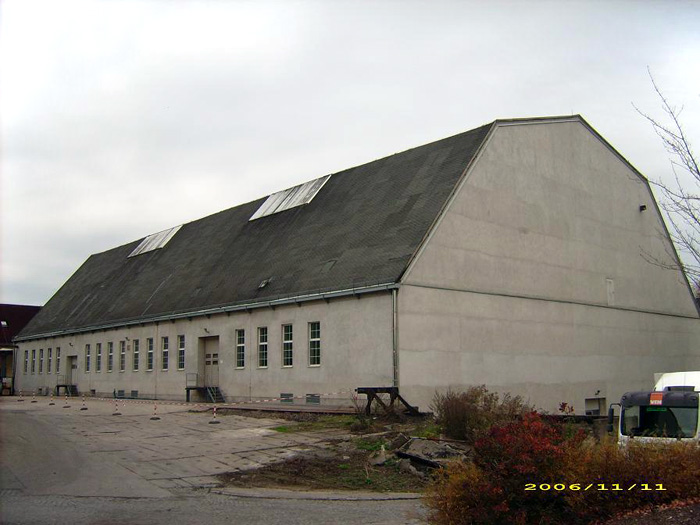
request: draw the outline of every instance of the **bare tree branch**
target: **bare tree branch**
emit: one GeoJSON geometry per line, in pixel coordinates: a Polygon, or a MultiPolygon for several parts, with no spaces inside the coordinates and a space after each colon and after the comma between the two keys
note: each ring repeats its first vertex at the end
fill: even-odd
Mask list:
{"type": "MultiPolygon", "coordinates": [[[[661,108],[666,116],[664,121],[659,120],[644,112],[633,104],[635,110],[651,124],[655,132],[660,138],[668,154],[674,176],[672,182],[651,181],[658,190],[661,208],[665,213],[671,238],[679,253],[680,260],[677,266],[646,253],[641,254],[646,260],[664,268],[682,269],[695,284],[696,290],[700,281],[700,171],[697,160],[681,123],[680,116],[684,107],[678,108],[670,103],[657,84],[649,68],[647,68],[652,85],[661,102],[661,108]],[[678,170],[683,174],[685,180],[681,181],[678,170]]],[[[677,258],[671,257],[671,262],[677,258]]]]}

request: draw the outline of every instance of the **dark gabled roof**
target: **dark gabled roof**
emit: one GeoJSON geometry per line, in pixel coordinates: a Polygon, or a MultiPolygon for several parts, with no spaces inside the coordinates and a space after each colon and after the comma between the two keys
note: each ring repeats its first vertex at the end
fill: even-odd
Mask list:
{"type": "Polygon", "coordinates": [[[334,174],[309,204],[252,221],[248,220],[266,199],[261,199],[241,205],[184,225],[164,248],[128,258],[140,240],[91,256],[50,300],[21,334],[22,338],[156,318],[178,313],[195,312],[214,307],[264,301],[280,298],[397,282],[491,128],[491,124],[334,174]],[[258,288],[264,279],[271,279],[267,286],[258,288]]]}
{"type": "Polygon", "coordinates": [[[12,340],[42,308],[38,306],[23,305],[7,304],[0,304],[0,346],[13,346],[12,340]]]}

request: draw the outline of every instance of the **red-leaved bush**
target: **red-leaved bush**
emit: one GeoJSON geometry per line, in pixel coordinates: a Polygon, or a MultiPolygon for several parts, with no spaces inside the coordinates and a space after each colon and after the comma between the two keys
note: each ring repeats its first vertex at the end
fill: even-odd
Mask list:
{"type": "Polygon", "coordinates": [[[561,424],[530,412],[519,421],[491,428],[488,434],[475,442],[473,462],[457,463],[438,474],[425,499],[432,510],[431,522],[441,524],[581,524],[594,522],[627,510],[696,497],[700,494],[700,449],[695,444],[635,445],[621,450],[612,439],[598,442],[579,433],[564,432],[561,424]],[[652,490],[641,490],[644,483],[652,490]],[[660,483],[665,490],[655,490],[660,483]]]}

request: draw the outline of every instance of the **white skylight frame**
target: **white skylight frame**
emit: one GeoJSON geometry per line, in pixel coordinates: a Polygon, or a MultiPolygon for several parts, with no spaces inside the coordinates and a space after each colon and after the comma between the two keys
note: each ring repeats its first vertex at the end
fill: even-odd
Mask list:
{"type": "Polygon", "coordinates": [[[330,178],[330,174],[326,176],[271,194],[254,214],[250,217],[249,221],[251,221],[299,206],[307,204],[312,200],[330,178]]]}
{"type": "Polygon", "coordinates": [[[174,236],[183,225],[179,225],[168,229],[149,235],[134,249],[128,257],[131,257],[159,249],[163,248],[174,236]]]}

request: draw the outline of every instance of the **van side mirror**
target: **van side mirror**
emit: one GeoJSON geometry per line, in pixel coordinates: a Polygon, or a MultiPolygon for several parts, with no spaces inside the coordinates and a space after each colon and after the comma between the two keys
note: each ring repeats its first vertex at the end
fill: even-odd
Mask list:
{"type": "Polygon", "coordinates": [[[620,404],[618,403],[612,403],[609,407],[608,413],[607,430],[608,434],[613,432],[614,414],[614,407],[615,405],[620,406],[620,404]]]}

